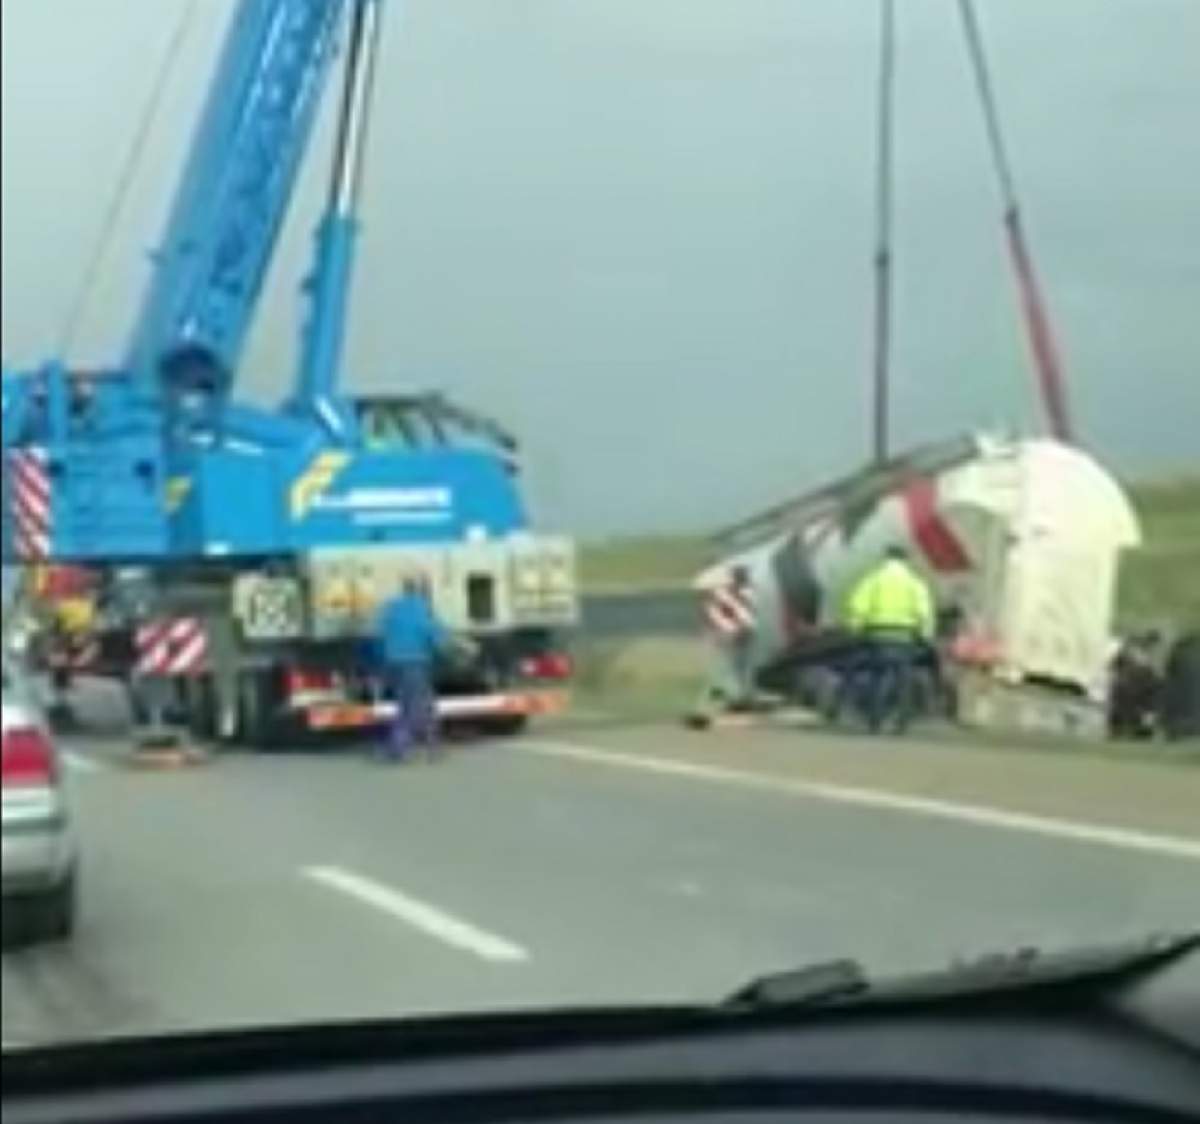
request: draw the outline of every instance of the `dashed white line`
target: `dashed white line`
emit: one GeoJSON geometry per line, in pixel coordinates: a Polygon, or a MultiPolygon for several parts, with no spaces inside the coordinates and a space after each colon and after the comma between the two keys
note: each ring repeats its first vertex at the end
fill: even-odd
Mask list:
{"type": "Polygon", "coordinates": [[[336,866],[307,866],[301,872],[308,878],[356,899],[396,918],[446,944],[491,962],[504,963],[526,962],[530,957],[527,950],[495,934],[477,927],[438,908],[416,899],[382,883],[336,866]]]}
{"type": "Polygon", "coordinates": [[[905,794],[884,790],[808,781],[662,757],[640,756],[558,741],[539,740],[521,742],[518,747],[523,751],[593,764],[744,787],[853,806],[938,818],[991,828],[1030,833],[1196,861],[1200,861],[1200,840],[1030,814],[987,806],[905,794]]]}

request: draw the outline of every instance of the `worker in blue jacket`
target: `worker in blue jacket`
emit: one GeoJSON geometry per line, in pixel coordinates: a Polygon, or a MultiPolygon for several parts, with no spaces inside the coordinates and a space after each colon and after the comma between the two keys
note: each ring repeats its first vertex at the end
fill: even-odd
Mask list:
{"type": "Polygon", "coordinates": [[[380,614],[377,630],[385,677],[396,702],[396,713],[383,754],[386,759],[400,761],[417,746],[423,746],[430,757],[436,752],[438,737],[437,707],[433,681],[433,665],[439,654],[448,644],[448,633],[434,613],[426,587],[416,579],[407,578],[402,581],[399,594],[385,604],[380,614]]]}

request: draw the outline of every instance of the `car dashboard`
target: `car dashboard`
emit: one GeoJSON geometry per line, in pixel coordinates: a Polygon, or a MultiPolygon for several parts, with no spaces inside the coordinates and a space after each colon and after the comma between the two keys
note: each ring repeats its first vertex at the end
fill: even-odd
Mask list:
{"type": "Polygon", "coordinates": [[[1124,1121],[1169,1124],[1200,1120],[1200,952],[1193,953],[1152,973],[1104,983],[1070,981],[965,994],[905,996],[863,1003],[567,1011],[247,1031],[47,1049],[4,1058],[3,1119],[11,1124],[41,1122],[406,1120],[411,1121],[773,1121],[1124,1121]]]}

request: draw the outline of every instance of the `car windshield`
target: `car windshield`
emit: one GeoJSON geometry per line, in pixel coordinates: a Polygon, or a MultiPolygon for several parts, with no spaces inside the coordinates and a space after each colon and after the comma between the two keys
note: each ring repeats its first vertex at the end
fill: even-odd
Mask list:
{"type": "Polygon", "coordinates": [[[1197,0],[861,0],[2,0],[4,691],[4,709],[3,1048],[250,1025],[572,1007],[715,1002],[767,974],[838,959],[873,979],[1016,949],[1119,942],[1200,924],[1200,80],[1197,0]]]}

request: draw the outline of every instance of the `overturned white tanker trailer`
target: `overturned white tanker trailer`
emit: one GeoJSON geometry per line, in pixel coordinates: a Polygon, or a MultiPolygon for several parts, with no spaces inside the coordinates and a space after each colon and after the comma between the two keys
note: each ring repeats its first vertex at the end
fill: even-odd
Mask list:
{"type": "Polygon", "coordinates": [[[739,565],[750,573],[757,619],[753,662],[761,680],[775,686],[794,669],[819,658],[837,632],[845,597],[853,584],[893,544],[902,545],[930,581],[945,620],[955,622],[942,650],[958,668],[960,718],[978,724],[1103,729],[1102,702],[1111,647],[1116,585],[1121,552],[1141,542],[1137,516],[1120,486],[1092,457],[1078,449],[1046,438],[1010,441],[984,436],[969,436],[913,451],[776,506],[719,534],[726,555],[699,575],[694,583],[701,593],[719,587],[739,565]]]}

